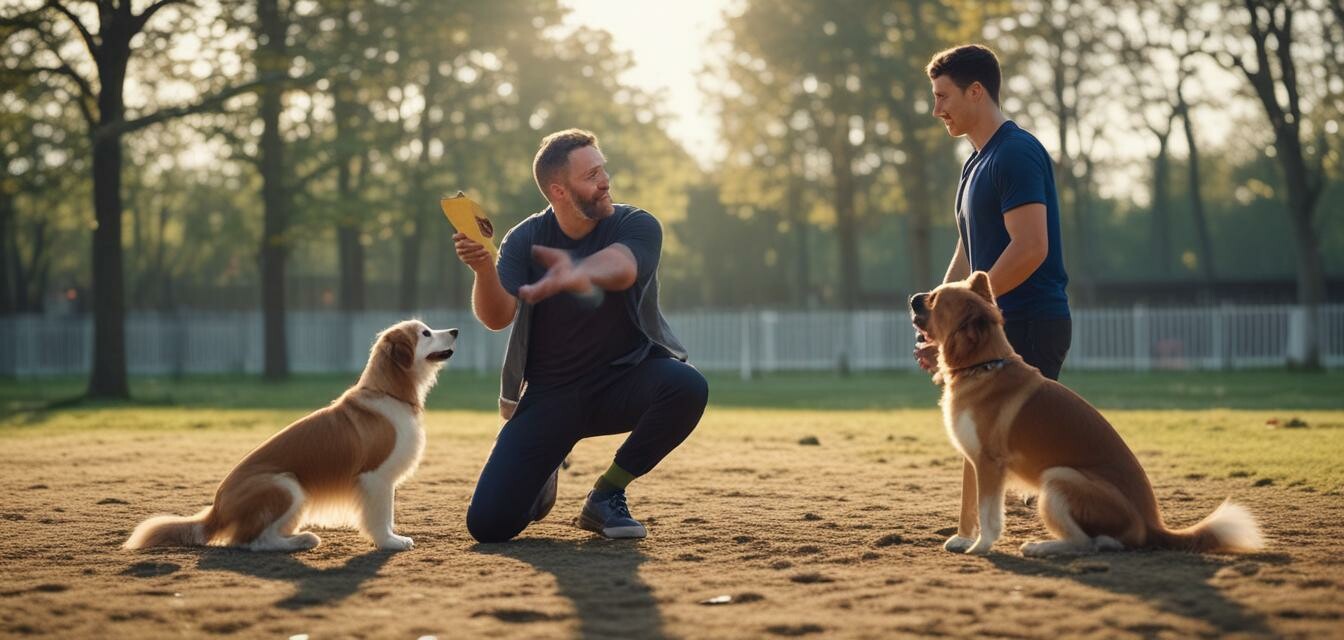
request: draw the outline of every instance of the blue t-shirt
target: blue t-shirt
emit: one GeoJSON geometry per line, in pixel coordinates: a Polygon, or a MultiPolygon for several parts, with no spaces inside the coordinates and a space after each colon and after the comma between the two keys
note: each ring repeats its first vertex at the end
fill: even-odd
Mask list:
{"type": "Polygon", "coordinates": [[[661,253],[662,231],[659,222],[647,211],[618,203],[613,214],[599,221],[590,233],[575,241],[562,232],[551,207],[526,219],[509,231],[501,245],[497,267],[503,289],[516,297],[520,286],[538,281],[547,270],[532,258],[532,246],[537,245],[566,250],[576,262],[616,243],[624,244],[634,255],[637,266],[637,283],[625,291],[609,292],[591,300],[562,292],[534,306],[526,362],[525,377],[531,385],[554,386],[564,384],[596,369],[617,362],[638,362],[651,353],[652,344],[638,327],[635,295],[655,276],[661,253]]]}
{"type": "Polygon", "coordinates": [[[1046,205],[1048,252],[1044,261],[1031,276],[1016,288],[995,298],[1006,320],[1061,318],[1070,316],[1066,288],[1068,280],[1063,261],[1058,200],[1051,158],[1036,138],[1010,121],[1006,121],[981,149],[972,153],[963,167],[956,200],[956,218],[959,235],[967,254],[972,271],[988,271],[1000,257],[1011,240],[1004,221],[1004,213],[1026,204],[1039,203],[1046,205]]]}

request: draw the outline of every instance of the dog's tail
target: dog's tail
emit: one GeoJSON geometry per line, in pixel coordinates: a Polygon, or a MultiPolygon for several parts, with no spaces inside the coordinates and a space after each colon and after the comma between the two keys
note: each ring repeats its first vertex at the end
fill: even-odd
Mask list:
{"type": "Polygon", "coordinates": [[[133,550],[167,546],[200,546],[208,544],[214,534],[211,518],[213,507],[207,507],[193,516],[188,517],[168,515],[155,516],[144,521],[137,526],[126,542],[122,545],[123,549],[133,550]]]}
{"type": "Polygon", "coordinates": [[[1239,552],[1259,550],[1264,547],[1265,541],[1257,522],[1247,509],[1228,500],[1223,502],[1214,512],[1193,526],[1178,530],[1171,530],[1161,527],[1150,532],[1149,540],[1152,547],[1197,552],[1239,552]]]}

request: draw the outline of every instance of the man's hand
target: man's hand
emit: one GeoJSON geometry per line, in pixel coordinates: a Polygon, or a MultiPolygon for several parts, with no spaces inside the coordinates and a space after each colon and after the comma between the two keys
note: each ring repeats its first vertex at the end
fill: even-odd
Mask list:
{"type": "Polygon", "coordinates": [[[547,272],[537,282],[520,287],[518,291],[519,297],[530,304],[535,304],[561,292],[567,292],[580,295],[588,295],[594,292],[595,287],[590,276],[576,265],[568,253],[557,249],[541,246],[533,246],[532,250],[533,258],[543,266],[547,268],[547,272]]]}
{"type": "Polygon", "coordinates": [[[926,373],[936,373],[938,365],[937,359],[938,347],[935,343],[930,342],[922,332],[917,332],[916,339],[916,344],[913,353],[919,365],[926,373]]]}
{"type": "Polygon", "coordinates": [[[494,266],[490,253],[484,246],[472,240],[465,234],[460,232],[453,235],[456,253],[460,260],[477,273],[494,266]]]}

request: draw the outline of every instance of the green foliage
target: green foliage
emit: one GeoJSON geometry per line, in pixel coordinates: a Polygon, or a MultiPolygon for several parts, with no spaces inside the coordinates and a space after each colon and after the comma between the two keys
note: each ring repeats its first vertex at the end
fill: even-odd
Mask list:
{"type": "MultiPolygon", "coordinates": [[[[751,0],[731,6],[703,76],[708,106],[720,112],[725,154],[721,162],[672,138],[659,97],[620,80],[632,63],[605,32],[567,25],[557,0],[345,2],[282,2],[291,19],[287,40],[299,81],[286,87],[283,123],[288,169],[291,306],[328,305],[343,264],[337,230],[353,231],[365,258],[358,277],[370,287],[368,307],[397,306],[396,281],[420,293],[417,306],[465,306],[469,275],[454,257],[436,199],[462,188],[481,200],[503,230],[545,205],[529,175],[532,154],[544,133],[574,125],[597,131],[611,164],[615,198],[649,208],[668,229],[661,272],[667,306],[828,306],[855,295],[862,305],[883,304],[939,279],[953,244],[951,202],[966,144],[950,139],[931,113],[923,67],[934,52],[957,43],[982,40],[998,50],[1005,64],[1004,106],[1057,155],[1069,269],[1100,282],[1198,278],[1201,260],[1185,174],[1188,151],[1172,134],[1164,223],[1153,215],[1153,125],[1163,123],[1184,50],[1191,78],[1186,86],[1200,134],[1202,194],[1219,278],[1287,279],[1295,272],[1296,248],[1286,220],[1286,178],[1269,150],[1274,140],[1248,84],[1222,61],[1242,26],[1239,4],[1054,0],[829,3],[751,0]],[[1203,119],[1236,133],[1221,140],[1205,134],[1203,119]],[[1153,233],[1166,234],[1166,255],[1155,255],[1153,233]]],[[[131,308],[256,306],[261,215],[256,96],[245,92],[212,109],[143,129],[124,139],[126,291],[131,308]]],[[[87,234],[93,223],[85,97],[59,63],[96,78],[73,23],[36,0],[0,10],[0,167],[1,309],[37,308],[52,294],[73,288],[82,300],[92,279],[87,234]]],[[[253,3],[197,3],[166,6],[135,44],[126,92],[129,119],[181,104],[255,77],[259,64],[253,3]]],[[[1304,140],[1326,179],[1317,224],[1327,274],[1344,274],[1344,219],[1339,215],[1341,86],[1337,81],[1344,28],[1336,11],[1314,5],[1299,10],[1297,48],[1305,108],[1304,140]]],[[[74,2],[74,13],[96,26],[95,12],[74,2]]]]}

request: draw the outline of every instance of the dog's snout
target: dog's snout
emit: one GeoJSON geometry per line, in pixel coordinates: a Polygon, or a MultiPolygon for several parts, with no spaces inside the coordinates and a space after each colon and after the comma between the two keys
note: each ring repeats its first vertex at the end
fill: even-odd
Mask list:
{"type": "Polygon", "coordinates": [[[448,330],[449,335],[455,338],[458,336],[459,332],[458,328],[453,328],[448,330]]]}
{"type": "Polygon", "coordinates": [[[917,312],[923,311],[926,307],[927,293],[917,293],[919,294],[912,295],[909,300],[909,304],[912,311],[917,312]]]}

